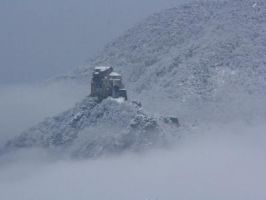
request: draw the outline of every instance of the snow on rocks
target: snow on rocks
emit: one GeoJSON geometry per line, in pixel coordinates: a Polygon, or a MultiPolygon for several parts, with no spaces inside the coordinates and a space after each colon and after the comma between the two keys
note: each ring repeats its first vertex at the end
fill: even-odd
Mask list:
{"type": "Polygon", "coordinates": [[[56,151],[64,155],[69,155],[75,157],[95,157],[108,154],[121,153],[128,151],[141,151],[153,147],[160,146],[166,144],[169,136],[173,137],[177,133],[178,127],[171,126],[167,123],[162,118],[153,116],[145,112],[140,105],[128,102],[124,102],[111,98],[106,99],[99,103],[96,98],[88,97],[73,108],[57,116],[47,119],[36,126],[26,131],[6,144],[4,150],[9,151],[18,150],[22,148],[42,148],[56,151]],[[165,130],[166,126],[169,126],[167,132],[165,130]]]}
{"type": "MultiPolygon", "coordinates": [[[[180,110],[189,106],[198,105],[200,100],[205,101],[222,101],[220,97],[228,97],[235,98],[235,94],[242,92],[248,95],[266,93],[266,5],[264,0],[251,1],[247,0],[225,0],[221,1],[191,1],[175,8],[168,9],[152,15],[132,28],[105,47],[102,52],[88,63],[86,67],[79,68],[69,76],[78,80],[83,79],[89,80],[93,67],[97,65],[113,65],[118,72],[122,73],[130,96],[138,96],[145,108],[152,102],[162,106],[151,105],[153,109],[160,108],[159,112],[166,110],[169,103],[173,103],[176,109],[176,113],[180,114],[180,110]],[[161,104],[163,97],[167,103],[161,104]]],[[[174,109],[171,105],[169,112],[174,109]]]]}

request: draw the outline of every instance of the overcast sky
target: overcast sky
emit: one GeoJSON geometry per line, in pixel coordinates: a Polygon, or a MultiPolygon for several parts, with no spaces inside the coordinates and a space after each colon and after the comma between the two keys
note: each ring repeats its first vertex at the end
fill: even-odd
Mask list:
{"type": "Polygon", "coordinates": [[[55,75],[63,73],[81,64],[87,59],[104,46],[108,42],[139,21],[154,12],[176,5],[181,0],[78,0],[11,0],[0,0],[0,7],[0,84],[26,83],[39,81],[55,75]]]}

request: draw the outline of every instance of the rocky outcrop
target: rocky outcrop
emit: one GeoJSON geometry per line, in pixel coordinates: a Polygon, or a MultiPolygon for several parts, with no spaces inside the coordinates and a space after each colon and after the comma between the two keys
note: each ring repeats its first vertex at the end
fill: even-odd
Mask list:
{"type": "Polygon", "coordinates": [[[73,108],[57,116],[49,118],[37,125],[26,131],[19,136],[8,142],[5,146],[4,151],[11,151],[28,148],[42,148],[58,152],[64,155],[68,155],[76,157],[97,157],[103,155],[133,151],[141,151],[149,148],[163,145],[169,142],[169,137],[174,137],[177,133],[178,127],[176,122],[165,121],[164,118],[152,116],[144,111],[141,106],[135,103],[125,102],[121,99],[116,99],[108,98],[99,103],[96,98],[88,97],[73,108]]]}

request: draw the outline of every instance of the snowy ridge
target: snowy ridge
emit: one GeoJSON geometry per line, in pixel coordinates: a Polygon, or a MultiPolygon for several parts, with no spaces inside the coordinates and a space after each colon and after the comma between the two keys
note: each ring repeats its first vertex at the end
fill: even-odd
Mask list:
{"type": "Polygon", "coordinates": [[[262,0],[253,1],[249,0],[240,0],[228,1],[216,1],[192,2],[154,14],[112,42],[95,58],[91,60],[87,67],[82,67],[68,76],[78,80],[84,79],[89,80],[92,68],[96,65],[113,65],[123,76],[131,96],[138,96],[143,103],[151,100],[160,102],[161,98],[183,104],[189,102],[197,102],[202,99],[206,100],[217,101],[225,96],[229,97],[241,92],[248,94],[258,94],[265,93],[266,88],[266,3],[262,0]]]}
{"type": "Polygon", "coordinates": [[[88,97],[72,109],[52,118],[47,119],[36,126],[26,131],[16,138],[10,141],[6,144],[5,151],[11,151],[23,148],[31,148],[35,147],[48,149],[54,152],[58,151],[63,154],[78,157],[95,157],[108,154],[117,153],[121,153],[125,151],[138,151],[164,144],[168,140],[167,137],[172,137],[177,133],[178,123],[161,118],[157,118],[145,113],[141,107],[134,103],[123,102],[110,98],[99,102],[94,98],[88,97]]]}
{"type": "MultiPolygon", "coordinates": [[[[229,120],[237,115],[246,116],[265,114],[264,107],[266,96],[266,3],[262,0],[253,1],[249,0],[240,0],[226,1],[216,1],[192,2],[154,14],[106,46],[98,56],[90,61],[86,67],[82,67],[68,75],[60,78],[90,81],[92,69],[97,66],[113,65],[118,73],[122,74],[130,97],[141,101],[146,109],[154,112],[182,116],[182,121],[193,124],[195,119],[203,118],[212,119],[213,116],[229,120]]],[[[88,98],[74,108],[58,116],[48,119],[29,130],[7,144],[6,149],[14,149],[24,147],[42,147],[63,150],[71,155],[93,157],[113,152],[136,151],[152,146],[160,145],[169,139],[168,136],[176,135],[176,125],[170,121],[152,116],[134,104],[125,102],[123,103],[108,99],[100,103],[91,98],[88,98]]]]}

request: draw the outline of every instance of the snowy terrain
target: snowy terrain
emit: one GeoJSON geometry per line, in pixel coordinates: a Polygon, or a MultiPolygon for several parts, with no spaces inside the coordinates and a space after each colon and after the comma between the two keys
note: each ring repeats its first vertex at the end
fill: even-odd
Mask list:
{"type": "MultiPolygon", "coordinates": [[[[181,124],[188,124],[193,126],[203,123],[202,120],[229,121],[240,119],[249,122],[256,117],[265,117],[264,103],[266,99],[266,3],[259,1],[238,0],[234,1],[218,1],[190,2],[176,8],[169,9],[153,15],[129,30],[123,35],[107,45],[105,49],[85,67],[80,68],[70,74],[58,78],[58,80],[68,79],[89,82],[93,67],[97,65],[113,65],[116,71],[121,72],[131,100],[137,99],[142,102],[144,109],[151,113],[169,116],[176,116],[181,120],[181,124]]],[[[74,154],[87,155],[91,157],[110,151],[111,152],[128,147],[128,149],[137,149],[159,140],[163,132],[155,119],[144,113],[140,123],[145,123],[146,118],[151,120],[157,125],[155,131],[149,135],[141,134],[137,131],[133,134],[129,128],[132,121],[138,117],[138,111],[132,105],[115,103],[110,100],[105,101],[98,106],[90,99],[86,99],[74,108],[56,117],[47,120],[26,132],[8,144],[8,147],[24,147],[33,146],[66,148],[74,154]],[[127,137],[133,137],[127,145],[127,137]],[[109,114],[116,112],[116,117],[109,114]],[[101,119],[96,119],[99,114],[101,119]],[[122,115],[127,114],[126,118],[122,115]]]]}
{"type": "Polygon", "coordinates": [[[145,107],[160,112],[173,113],[177,115],[189,113],[194,109],[198,109],[199,105],[213,102],[226,104],[231,103],[239,104],[239,99],[252,98],[257,95],[265,94],[266,80],[266,2],[262,0],[254,1],[244,0],[226,1],[200,1],[188,3],[181,6],[156,13],[129,30],[123,35],[107,45],[99,55],[90,61],[87,66],[78,69],[62,78],[90,80],[92,68],[96,65],[113,65],[123,76],[131,98],[136,98],[142,101],[145,107]],[[166,103],[161,103],[163,99],[166,103]]]}
{"type": "Polygon", "coordinates": [[[179,123],[171,118],[156,117],[146,113],[138,103],[134,103],[124,102],[123,99],[107,99],[100,102],[94,97],[88,97],[73,108],[57,116],[47,119],[41,123],[30,129],[14,139],[9,141],[5,147],[3,152],[26,148],[44,148],[50,150],[55,154],[57,152],[63,155],[76,157],[96,157],[115,153],[119,154],[125,151],[130,152],[136,152],[158,146],[169,144],[170,140],[178,136],[179,123]]]}
{"type": "MultiPolygon", "coordinates": [[[[190,200],[266,200],[266,161],[265,157],[266,147],[265,123],[266,117],[266,3],[262,0],[226,0],[224,1],[199,1],[188,3],[176,8],[169,9],[153,15],[129,30],[123,35],[107,45],[105,49],[85,66],[58,78],[60,84],[64,84],[66,79],[70,82],[84,82],[86,90],[80,99],[88,94],[92,69],[96,65],[113,65],[114,69],[123,75],[123,80],[129,93],[129,102],[109,98],[99,103],[94,98],[86,97],[72,108],[45,120],[12,139],[6,144],[2,152],[17,150],[15,154],[6,154],[0,157],[0,199],[22,200],[73,199],[85,200],[89,199],[110,200],[175,200],[179,199],[190,200]],[[50,150],[53,155],[80,158],[98,158],[81,160],[51,158],[50,150]],[[178,117],[181,127],[176,123],[175,118],[170,117],[178,117]],[[153,148],[162,146],[171,148],[153,148]]],[[[61,104],[65,105],[53,112],[58,113],[63,108],[72,106],[74,99],[66,104],[60,99],[52,108],[61,104]]],[[[22,118],[28,112],[24,108],[22,118]]]]}

